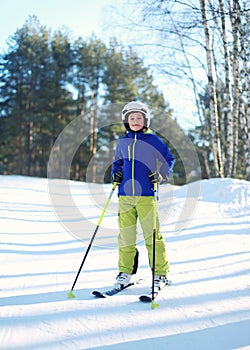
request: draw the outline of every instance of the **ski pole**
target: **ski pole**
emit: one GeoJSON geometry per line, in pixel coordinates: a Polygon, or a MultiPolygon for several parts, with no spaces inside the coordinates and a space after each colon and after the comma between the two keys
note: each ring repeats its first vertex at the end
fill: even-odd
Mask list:
{"type": "Polygon", "coordinates": [[[156,206],[158,194],[157,195],[157,190],[158,184],[156,183],[154,183],[154,193],[153,212],[153,235],[152,240],[153,238],[152,253],[152,297],[151,308],[153,309],[159,306],[159,304],[156,304],[154,301],[155,297],[154,288],[155,268],[156,254],[156,234],[157,226],[156,222],[157,214],[156,206]]]}
{"type": "Polygon", "coordinates": [[[81,264],[71,289],[67,294],[68,298],[75,298],[75,295],[73,294],[73,290],[77,281],[78,278],[86,259],[91,247],[96,235],[101,223],[106,211],[109,204],[112,196],[117,185],[118,184],[114,183],[111,191],[107,201],[102,212],[97,225],[94,232],[87,249],[81,264]]]}

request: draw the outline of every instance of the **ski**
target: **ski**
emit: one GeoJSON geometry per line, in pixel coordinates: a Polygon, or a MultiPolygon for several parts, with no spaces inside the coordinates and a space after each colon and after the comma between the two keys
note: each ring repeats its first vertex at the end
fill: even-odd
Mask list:
{"type": "Polygon", "coordinates": [[[105,291],[94,290],[92,293],[96,298],[105,298],[113,296],[117,294],[130,287],[136,285],[134,284],[139,284],[141,281],[141,279],[135,281],[130,283],[126,286],[121,289],[117,289],[113,288],[109,290],[105,291]]]}
{"type": "Polygon", "coordinates": [[[139,298],[139,300],[144,303],[149,303],[153,301],[153,299],[155,300],[156,298],[165,288],[166,287],[170,286],[172,282],[169,279],[166,284],[159,290],[154,292],[154,298],[152,298],[152,293],[147,294],[143,295],[142,294],[139,298]]]}

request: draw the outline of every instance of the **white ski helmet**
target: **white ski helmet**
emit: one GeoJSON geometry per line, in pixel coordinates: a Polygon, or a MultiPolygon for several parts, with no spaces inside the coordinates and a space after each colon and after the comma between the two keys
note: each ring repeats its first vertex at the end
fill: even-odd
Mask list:
{"type": "Polygon", "coordinates": [[[128,103],[124,106],[124,107],[122,111],[122,119],[126,128],[127,128],[127,118],[130,113],[134,112],[138,112],[142,113],[146,120],[146,125],[144,125],[148,128],[150,124],[150,112],[146,104],[143,103],[139,101],[133,101],[128,103]]]}

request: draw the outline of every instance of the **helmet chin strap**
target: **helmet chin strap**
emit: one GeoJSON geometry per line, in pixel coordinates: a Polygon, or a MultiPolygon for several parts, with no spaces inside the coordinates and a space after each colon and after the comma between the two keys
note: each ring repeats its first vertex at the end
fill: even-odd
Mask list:
{"type": "Polygon", "coordinates": [[[144,126],[144,127],[139,130],[135,131],[131,130],[130,128],[126,128],[125,134],[126,133],[128,133],[130,131],[136,133],[140,132],[144,132],[148,130],[148,128],[144,126]]]}

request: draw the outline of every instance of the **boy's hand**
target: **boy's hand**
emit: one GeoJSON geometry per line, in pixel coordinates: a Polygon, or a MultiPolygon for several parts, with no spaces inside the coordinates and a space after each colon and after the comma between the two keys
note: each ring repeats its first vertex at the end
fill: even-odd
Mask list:
{"type": "Polygon", "coordinates": [[[160,173],[156,171],[153,171],[149,173],[148,176],[150,180],[151,183],[153,184],[158,183],[156,184],[161,184],[163,182],[163,178],[161,174],[160,173]]]}
{"type": "Polygon", "coordinates": [[[118,184],[118,185],[122,182],[123,176],[122,171],[118,170],[117,172],[112,175],[112,182],[118,184]]]}

